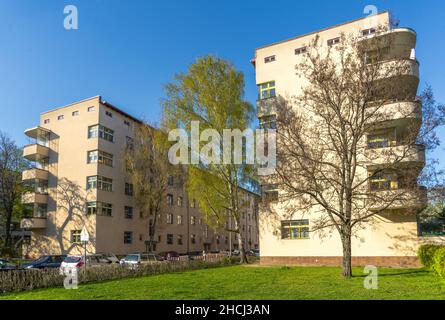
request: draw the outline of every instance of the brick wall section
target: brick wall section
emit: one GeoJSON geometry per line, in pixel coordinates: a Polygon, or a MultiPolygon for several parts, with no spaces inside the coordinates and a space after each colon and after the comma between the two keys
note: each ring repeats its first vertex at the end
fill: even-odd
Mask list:
{"type": "MultiPolygon", "coordinates": [[[[261,265],[283,265],[306,266],[341,266],[342,262],[342,257],[261,257],[261,265]]],[[[404,268],[411,267],[419,267],[421,266],[417,257],[415,256],[377,256],[373,257],[352,257],[352,262],[353,266],[358,266],[373,265],[381,267],[400,267],[404,268]]]]}

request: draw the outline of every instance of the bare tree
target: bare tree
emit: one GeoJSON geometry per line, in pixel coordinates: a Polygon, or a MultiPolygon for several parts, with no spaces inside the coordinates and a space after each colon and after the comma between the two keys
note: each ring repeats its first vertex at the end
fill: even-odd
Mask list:
{"type": "Polygon", "coordinates": [[[63,219],[62,223],[57,223],[58,226],[55,231],[55,239],[59,246],[61,254],[68,254],[72,249],[79,245],[71,242],[70,234],[66,232],[67,226],[74,224],[77,230],[82,229],[87,222],[88,224],[86,208],[88,196],[84,194],[80,185],[66,178],[61,178],[58,183],[57,189],[58,205],[58,209],[63,210],[66,215],[62,215],[61,212],[55,216],[55,219],[63,219]],[[67,243],[71,243],[68,247],[66,245],[67,243]]]}
{"type": "Polygon", "coordinates": [[[134,187],[134,198],[137,205],[143,216],[150,217],[150,222],[147,230],[149,237],[148,251],[152,252],[154,248],[156,231],[161,227],[166,218],[162,219],[167,203],[167,192],[169,185],[169,178],[172,177],[174,181],[179,177],[178,173],[179,167],[172,166],[168,161],[168,146],[166,135],[161,131],[145,123],[140,125],[135,129],[134,138],[128,145],[123,155],[126,175],[132,183],[134,187]]]}
{"type": "Polygon", "coordinates": [[[370,222],[372,217],[396,208],[405,207],[419,210],[424,202],[425,190],[419,187],[417,180],[424,163],[424,150],[438,145],[433,130],[442,123],[444,108],[435,103],[430,90],[425,91],[421,98],[416,97],[418,83],[396,78],[415,72],[417,62],[408,51],[400,51],[399,47],[394,45],[392,32],[380,27],[375,37],[360,39],[353,35],[342,35],[340,44],[328,48],[322,47],[318,36],[309,46],[304,58],[295,68],[303,83],[300,94],[292,97],[278,97],[274,106],[277,116],[278,163],[275,175],[266,179],[263,183],[277,183],[281,189],[279,201],[289,217],[299,214],[311,216],[311,231],[336,230],[340,235],[343,251],[343,275],[351,278],[351,239],[356,231],[370,222]],[[398,119],[404,119],[397,132],[389,124],[398,119]],[[423,107],[423,123],[421,116],[423,107]]]}
{"type": "Polygon", "coordinates": [[[28,166],[22,155],[22,150],[4,133],[0,132],[0,213],[2,222],[4,226],[5,232],[4,249],[11,248],[12,244],[11,233],[11,225],[15,209],[19,204],[21,200],[21,196],[23,192],[23,188],[21,182],[21,172],[28,166]]]}

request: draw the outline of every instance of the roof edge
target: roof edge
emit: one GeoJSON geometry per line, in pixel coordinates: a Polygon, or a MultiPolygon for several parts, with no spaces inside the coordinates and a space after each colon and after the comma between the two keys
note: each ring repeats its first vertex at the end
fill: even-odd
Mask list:
{"type": "MultiPolygon", "coordinates": [[[[332,29],[352,23],[369,18],[370,17],[364,17],[352,20],[342,23],[337,24],[333,26],[324,28],[301,35],[297,36],[287,39],[275,42],[271,44],[255,48],[255,52],[262,49],[276,45],[292,41],[301,38],[312,35],[332,29]]],[[[377,14],[375,15],[378,16],[385,14],[389,14],[390,16],[390,12],[391,11],[387,10],[377,14]]]]}

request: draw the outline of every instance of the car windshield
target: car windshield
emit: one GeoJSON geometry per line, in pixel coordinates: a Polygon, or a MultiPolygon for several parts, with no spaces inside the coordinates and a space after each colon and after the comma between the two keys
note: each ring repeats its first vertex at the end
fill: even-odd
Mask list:
{"type": "Polygon", "coordinates": [[[129,255],[125,257],[124,260],[127,261],[137,261],[139,260],[139,256],[137,255],[129,255]]]}
{"type": "Polygon", "coordinates": [[[66,263],[76,263],[80,261],[81,259],[81,257],[75,256],[69,256],[71,257],[66,257],[64,261],[66,263]]]}
{"type": "Polygon", "coordinates": [[[31,263],[37,263],[35,264],[46,262],[48,260],[48,256],[44,256],[38,259],[31,263]]]}

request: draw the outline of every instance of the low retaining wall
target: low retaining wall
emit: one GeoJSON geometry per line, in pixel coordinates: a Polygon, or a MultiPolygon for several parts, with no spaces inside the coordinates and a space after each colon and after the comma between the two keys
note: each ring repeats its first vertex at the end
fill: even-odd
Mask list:
{"type": "MultiPolygon", "coordinates": [[[[261,257],[260,262],[263,265],[282,265],[305,266],[342,266],[342,257],[261,257]]],[[[377,256],[375,257],[352,257],[352,262],[353,266],[361,266],[372,265],[382,267],[393,267],[414,268],[422,266],[416,256],[377,256]]]]}

